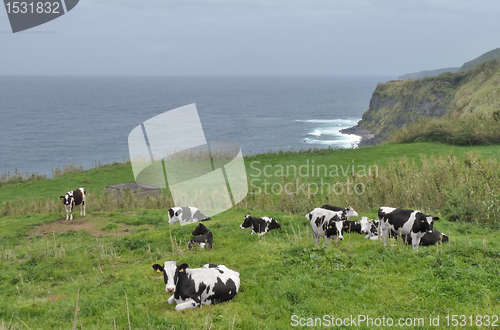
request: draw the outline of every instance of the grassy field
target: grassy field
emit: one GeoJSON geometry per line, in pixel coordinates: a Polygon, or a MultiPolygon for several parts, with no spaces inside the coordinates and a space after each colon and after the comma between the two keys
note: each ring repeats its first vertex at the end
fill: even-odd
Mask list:
{"type": "MultiPolygon", "coordinates": [[[[316,323],[318,329],[339,318],[354,318],[347,328],[372,329],[380,322],[397,324],[400,320],[415,329],[430,329],[430,317],[439,317],[439,326],[454,328],[452,315],[458,315],[459,328],[464,318],[468,328],[479,328],[479,317],[484,315],[482,328],[497,328],[500,324],[493,315],[500,315],[500,259],[499,224],[496,214],[479,222],[470,219],[440,220],[434,227],[450,236],[450,242],[441,246],[421,247],[418,252],[393,239],[385,249],[379,241],[365,240],[362,234],[344,234],[345,240],[315,247],[309,225],[302,211],[291,211],[280,195],[255,194],[246,198],[239,206],[213,217],[206,225],[215,234],[213,250],[187,249],[187,243],[195,226],[168,225],[166,210],[170,198],[168,193],[156,200],[137,200],[107,207],[103,189],[105,185],[133,180],[130,164],[124,163],[46,179],[10,183],[0,186],[2,210],[9,204],[9,214],[0,217],[0,329],[71,329],[77,304],[76,324],[79,329],[287,329],[296,324],[316,323]],[[208,262],[224,265],[240,273],[241,283],[239,294],[232,301],[199,309],[176,312],[168,305],[163,280],[150,266],[172,259],[197,268],[208,262]],[[77,210],[74,221],[66,222],[58,196],[81,185],[89,191],[87,217],[80,216],[77,210]],[[274,217],[282,226],[282,230],[259,237],[239,228],[245,214],[274,217]],[[41,201],[47,204],[48,212],[25,212],[22,208],[41,201]],[[358,315],[366,317],[367,321],[359,322],[358,315]]],[[[279,168],[294,165],[299,172],[302,165],[336,165],[346,170],[346,166],[378,166],[380,179],[389,178],[388,174],[411,164],[412,173],[430,173],[429,165],[435,157],[456,157],[458,164],[479,160],[478,171],[467,170],[471,180],[485,175],[494,187],[497,179],[488,176],[495,172],[500,154],[498,145],[469,148],[427,143],[393,144],[348,150],[317,150],[295,153],[272,153],[246,157],[247,174],[257,188],[263,189],[263,179],[278,183],[292,178],[275,175],[279,168]],[[475,151],[479,158],[470,158],[470,150],[475,151]]],[[[359,204],[356,208],[360,214],[375,218],[377,209],[374,205],[359,204]]],[[[323,195],[304,202],[304,208],[327,200],[336,205],[333,199],[323,195]]],[[[407,172],[401,171],[392,179],[407,180],[407,172]]],[[[324,175],[313,176],[309,173],[308,182],[319,182],[324,175]]],[[[441,215],[441,208],[429,207],[434,215],[441,215]]],[[[439,176],[456,175],[444,170],[439,176]]],[[[340,171],[339,180],[349,178],[340,171]]]]}

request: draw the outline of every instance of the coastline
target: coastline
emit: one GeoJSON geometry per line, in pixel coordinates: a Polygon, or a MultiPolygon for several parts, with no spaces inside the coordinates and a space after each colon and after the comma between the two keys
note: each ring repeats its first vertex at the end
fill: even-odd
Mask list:
{"type": "Polygon", "coordinates": [[[367,130],[360,127],[359,128],[359,123],[355,126],[340,130],[340,133],[345,134],[350,134],[360,136],[361,138],[360,142],[358,143],[358,147],[362,147],[363,146],[379,144],[380,143],[382,139],[381,138],[377,138],[374,134],[367,130]]]}

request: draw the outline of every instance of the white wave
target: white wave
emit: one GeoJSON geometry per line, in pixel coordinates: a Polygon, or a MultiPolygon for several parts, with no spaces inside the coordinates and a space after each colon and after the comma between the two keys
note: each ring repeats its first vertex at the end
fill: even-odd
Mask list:
{"type": "Polygon", "coordinates": [[[316,136],[318,137],[323,135],[323,133],[319,130],[317,129],[315,130],[311,133],[307,133],[310,135],[316,136]]]}
{"type": "Polygon", "coordinates": [[[305,138],[303,142],[307,144],[315,145],[330,146],[338,147],[343,148],[349,148],[353,146],[357,146],[361,140],[361,136],[350,134],[345,134],[339,133],[334,137],[337,139],[330,139],[326,140],[311,138],[305,138]]]}
{"type": "Polygon", "coordinates": [[[361,137],[353,134],[345,134],[341,133],[342,129],[348,128],[356,125],[359,119],[333,119],[329,120],[323,119],[310,119],[306,120],[296,120],[296,122],[305,123],[311,130],[307,133],[305,138],[302,142],[312,145],[331,146],[343,148],[349,148],[360,143],[361,137]]]}

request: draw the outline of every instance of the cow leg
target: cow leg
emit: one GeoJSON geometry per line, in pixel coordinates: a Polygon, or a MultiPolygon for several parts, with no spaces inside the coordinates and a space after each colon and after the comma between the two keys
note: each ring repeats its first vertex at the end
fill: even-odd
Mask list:
{"type": "Polygon", "coordinates": [[[73,202],[70,206],[70,220],[73,220],[73,214],[74,204],[73,202]]]}
{"type": "Polygon", "coordinates": [[[66,221],[68,221],[69,217],[69,206],[67,205],[65,205],[66,215],[66,221]]]}
{"type": "Polygon", "coordinates": [[[411,236],[412,240],[412,245],[414,250],[418,250],[418,248],[420,240],[420,236],[415,233],[412,232],[410,236],[411,236]]]}
{"type": "Polygon", "coordinates": [[[380,234],[382,238],[384,245],[385,246],[387,246],[386,238],[388,234],[388,231],[385,227],[384,229],[381,225],[380,232],[380,234]]]}
{"type": "Polygon", "coordinates": [[[85,216],[85,201],[82,201],[81,212],[80,214],[84,216],[85,216]],[[82,212],[82,208],[83,210],[83,215],[82,212]]]}
{"type": "Polygon", "coordinates": [[[175,301],[174,295],[173,295],[168,299],[168,303],[170,304],[173,304],[175,301]]]}
{"type": "Polygon", "coordinates": [[[192,309],[196,307],[198,305],[200,305],[195,302],[195,300],[191,299],[187,299],[186,301],[180,304],[176,305],[175,310],[182,310],[188,308],[192,309]]]}

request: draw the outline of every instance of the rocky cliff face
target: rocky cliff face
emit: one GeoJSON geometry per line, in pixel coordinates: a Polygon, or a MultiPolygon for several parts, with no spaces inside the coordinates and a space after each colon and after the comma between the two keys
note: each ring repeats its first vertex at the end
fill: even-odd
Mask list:
{"type": "Polygon", "coordinates": [[[397,129],[409,124],[417,119],[421,117],[433,117],[442,116],[450,112],[450,104],[453,92],[456,88],[459,80],[449,78],[454,75],[450,74],[445,74],[438,79],[428,78],[418,80],[396,81],[391,81],[378,85],[371,98],[369,108],[363,115],[362,120],[358,124],[359,128],[368,131],[372,138],[364,138],[361,145],[378,143],[386,138],[397,129]]]}
{"type": "Polygon", "coordinates": [[[465,64],[474,64],[474,68],[454,73],[446,72],[434,77],[391,81],[378,84],[371,98],[369,107],[356,127],[344,130],[345,133],[357,134],[363,137],[360,145],[377,144],[384,140],[395,131],[408,125],[423,117],[440,117],[449,115],[466,120],[472,117],[480,117],[490,120],[493,114],[497,112],[500,119],[500,48],[485,54],[473,61],[465,64]]]}
{"type": "Polygon", "coordinates": [[[414,80],[413,79],[393,81],[378,84],[371,98],[369,107],[356,127],[345,131],[363,136],[360,145],[377,144],[384,140],[395,131],[408,125],[421,118],[436,118],[449,115],[466,121],[472,117],[490,120],[493,114],[500,111],[500,59],[495,59],[479,64],[474,68],[465,72],[458,72],[453,74],[449,72],[437,76],[414,80]]]}

